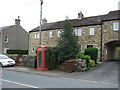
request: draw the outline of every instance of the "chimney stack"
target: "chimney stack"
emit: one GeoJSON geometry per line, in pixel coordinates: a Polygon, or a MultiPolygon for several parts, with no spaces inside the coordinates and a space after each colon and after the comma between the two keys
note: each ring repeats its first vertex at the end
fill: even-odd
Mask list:
{"type": "Polygon", "coordinates": [[[18,16],[18,19],[15,19],[15,25],[16,25],[20,26],[20,16],[18,16]]]}
{"type": "Polygon", "coordinates": [[[82,19],[84,16],[81,11],[78,13],[78,19],[82,19]]]}
{"type": "Polygon", "coordinates": [[[42,18],[42,25],[47,23],[47,21],[45,17],[43,20],[42,18]]]}

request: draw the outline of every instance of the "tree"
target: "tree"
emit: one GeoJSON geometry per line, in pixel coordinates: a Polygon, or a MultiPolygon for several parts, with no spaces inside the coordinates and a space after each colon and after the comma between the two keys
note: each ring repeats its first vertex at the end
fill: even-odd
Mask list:
{"type": "Polygon", "coordinates": [[[78,37],[76,36],[74,31],[73,30],[73,25],[71,21],[69,20],[65,20],[65,22],[63,24],[63,30],[61,34],[61,36],[58,40],[58,43],[56,47],[57,47],[58,53],[58,61],[60,64],[67,60],[75,58],[76,54],[81,50],[79,50],[80,48],[78,42],[78,37]]]}

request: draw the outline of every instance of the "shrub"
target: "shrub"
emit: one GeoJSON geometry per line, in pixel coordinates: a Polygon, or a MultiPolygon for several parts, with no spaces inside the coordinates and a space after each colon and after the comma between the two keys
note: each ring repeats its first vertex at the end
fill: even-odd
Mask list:
{"type": "Polygon", "coordinates": [[[79,52],[76,56],[76,58],[84,59],[82,58],[84,58],[84,54],[80,53],[79,52]]]}
{"type": "Polygon", "coordinates": [[[91,57],[88,55],[84,55],[83,59],[85,59],[86,60],[87,68],[90,69],[90,61],[91,57]]]}
{"type": "Polygon", "coordinates": [[[120,58],[120,47],[117,48],[118,54],[118,58],[120,58]]]}
{"type": "Polygon", "coordinates": [[[88,48],[86,49],[84,54],[86,55],[90,55],[92,60],[95,60],[95,63],[97,63],[98,53],[98,49],[96,48],[88,48]]]}
{"type": "Polygon", "coordinates": [[[46,54],[46,60],[48,64],[48,68],[49,70],[56,69],[58,64],[57,58],[58,54],[56,48],[54,47],[49,47],[47,48],[48,50],[46,54]]]}
{"type": "Polygon", "coordinates": [[[23,50],[17,49],[13,50],[15,49],[8,49],[7,52],[7,54],[17,54],[21,55],[28,54],[28,50],[23,50]]]}
{"type": "Polygon", "coordinates": [[[84,59],[87,61],[88,61],[92,58],[88,55],[84,55],[83,58],[84,59]]]}
{"type": "Polygon", "coordinates": [[[22,60],[23,61],[19,62],[17,61],[18,57],[18,55],[9,55],[7,56],[15,60],[17,66],[18,65],[19,65],[27,67],[36,68],[36,58],[37,60],[36,56],[32,56],[24,55],[21,56],[22,60]]]}
{"type": "Polygon", "coordinates": [[[94,67],[95,65],[95,61],[93,60],[89,60],[90,64],[90,67],[94,67]]]}

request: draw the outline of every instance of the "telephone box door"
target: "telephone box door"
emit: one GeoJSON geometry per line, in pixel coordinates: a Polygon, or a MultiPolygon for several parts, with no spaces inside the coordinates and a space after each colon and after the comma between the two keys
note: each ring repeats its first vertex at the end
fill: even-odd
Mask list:
{"type": "Polygon", "coordinates": [[[48,49],[44,46],[39,46],[37,52],[37,70],[43,71],[48,70],[47,65],[47,63],[45,59],[45,55],[47,50],[45,49],[48,49]]]}

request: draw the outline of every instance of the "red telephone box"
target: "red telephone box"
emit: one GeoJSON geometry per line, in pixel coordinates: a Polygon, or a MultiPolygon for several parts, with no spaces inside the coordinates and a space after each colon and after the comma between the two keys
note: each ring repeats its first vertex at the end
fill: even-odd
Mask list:
{"type": "Polygon", "coordinates": [[[45,59],[45,55],[47,50],[46,51],[47,47],[43,46],[39,46],[37,52],[37,70],[43,71],[48,70],[47,65],[47,63],[45,59]]]}

